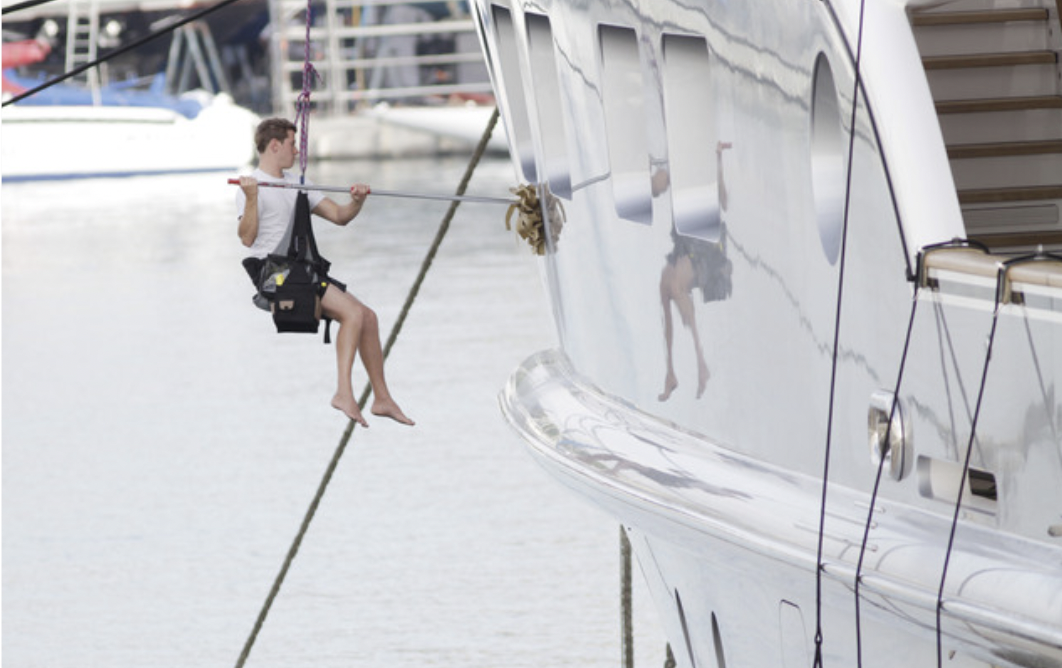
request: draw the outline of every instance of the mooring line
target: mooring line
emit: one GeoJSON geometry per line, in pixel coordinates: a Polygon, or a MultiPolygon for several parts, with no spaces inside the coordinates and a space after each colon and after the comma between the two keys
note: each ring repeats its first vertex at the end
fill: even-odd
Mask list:
{"type": "Polygon", "coordinates": [[[631,544],[624,527],[620,525],[620,569],[621,591],[621,625],[622,629],[621,648],[621,668],[634,668],[632,579],[632,565],[631,544]]]}
{"type": "Polygon", "coordinates": [[[47,4],[57,0],[26,0],[23,2],[16,3],[2,8],[2,15],[7,15],[7,14],[35,7],[43,4],[47,4]]]}
{"type": "MultiPolygon", "coordinates": [[[[356,421],[350,420],[342,436],[298,531],[239,657],[235,668],[242,668],[245,663],[305,535],[327,487],[353,433],[356,421]]],[[[386,360],[400,332],[413,303],[430,268],[460,202],[456,199],[451,204],[440,225],[433,241],[422,263],[417,277],[409,292],[383,349],[383,356],[386,360]]],[[[486,148],[499,116],[499,109],[495,108],[457,190],[458,196],[463,194],[486,148]]],[[[372,391],[371,384],[367,382],[358,403],[363,410],[372,391]]]]}
{"type": "Polygon", "coordinates": [[[853,170],[858,115],[859,93],[862,83],[861,65],[864,31],[866,0],[860,0],[856,50],[854,61],[854,78],[848,142],[848,154],[843,215],[838,264],[837,291],[834,324],[834,332],[829,389],[820,505],[817,542],[815,584],[815,622],[813,668],[824,668],[823,650],[824,639],[823,628],[823,575],[825,567],[824,558],[828,496],[835,410],[840,356],[842,316],[847,260],[847,248],[851,209],[853,170]]]}

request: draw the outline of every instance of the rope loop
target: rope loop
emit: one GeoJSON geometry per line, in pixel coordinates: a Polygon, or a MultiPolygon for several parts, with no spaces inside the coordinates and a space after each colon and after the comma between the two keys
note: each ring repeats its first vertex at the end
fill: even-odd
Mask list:
{"type": "Polygon", "coordinates": [[[308,163],[308,147],[309,123],[311,107],[311,94],[312,82],[319,76],[313,65],[308,60],[303,67],[303,89],[296,101],[295,123],[299,129],[299,164],[303,182],[308,163]]]}
{"type": "Polygon", "coordinates": [[[506,230],[512,230],[511,221],[513,214],[518,212],[516,230],[519,236],[527,241],[536,255],[545,255],[548,246],[547,237],[551,237],[555,246],[557,242],[566,217],[561,201],[549,192],[548,185],[543,184],[538,187],[528,184],[509,189],[519,200],[511,205],[506,214],[506,230]],[[547,235],[544,217],[549,219],[549,231],[547,235]],[[539,188],[545,196],[540,197],[539,188]]]}
{"type": "Polygon", "coordinates": [[[311,107],[311,93],[314,82],[321,78],[311,61],[311,45],[310,34],[312,23],[312,7],[311,0],[307,0],[305,25],[304,63],[302,73],[302,89],[295,102],[296,111],[295,116],[295,123],[300,129],[299,152],[299,161],[301,177],[301,181],[305,183],[305,174],[308,163],[308,146],[309,122],[311,107]]]}

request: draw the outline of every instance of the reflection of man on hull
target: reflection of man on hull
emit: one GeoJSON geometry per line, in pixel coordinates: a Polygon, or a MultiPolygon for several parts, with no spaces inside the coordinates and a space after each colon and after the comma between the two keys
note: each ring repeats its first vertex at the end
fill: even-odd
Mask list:
{"type": "MultiPolygon", "coordinates": [[[[671,233],[675,246],[669,255],[660,280],[660,293],[664,317],[664,329],[667,353],[667,367],[663,392],[657,397],[661,401],[667,401],[679,384],[673,365],[673,323],[671,303],[675,304],[683,324],[691,333],[697,360],[698,374],[697,399],[702,396],[710,375],[697,329],[692,292],[694,287],[700,288],[704,302],[727,299],[731,292],[731,265],[726,256],[726,233],[724,223],[718,242],[682,235],[673,227],[671,233]]],[[[727,194],[723,176],[722,151],[732,147],[730,143],[719,142],[716,149],[718,179],[717,188],[719,208],[717,213],[720,217],[727,208],[727,194]]]]}

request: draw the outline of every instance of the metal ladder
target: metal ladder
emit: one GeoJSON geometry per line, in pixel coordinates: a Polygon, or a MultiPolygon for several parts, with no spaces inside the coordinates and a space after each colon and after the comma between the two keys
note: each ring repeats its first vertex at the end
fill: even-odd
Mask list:
{"type": "Polygon", "coordinates": [[[166,74],[166,92],[173,95],[179,95],[192,89],[192,75],[194,71],[199,87],[213,93],[230,92],[230,86],[221,63],[215,41],[207,24],[201,21],[195,21],[180,28],[174,32],[167,61],[166,74]]]}
{"type": "MultiPolygon", "coordinates": [[[[99,9],[97,0],[69,0],[67,20],[67,34],[65,60],[65,70],[69,72],[73,69],[94,61],[97,57],[97,46],[99,42],[99,9]]],[[[100,104],[100,95],[99,91],[100,79],[98,68],[91,68],[73,79],[87,86],[91,90],[94,104],[100,104]]]]}

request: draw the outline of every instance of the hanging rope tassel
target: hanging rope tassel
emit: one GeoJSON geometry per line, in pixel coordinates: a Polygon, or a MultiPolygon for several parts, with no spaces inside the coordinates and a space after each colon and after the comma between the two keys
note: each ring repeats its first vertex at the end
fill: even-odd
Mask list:
{"type": "Polygon", "coordinates": [[[526,240],[537,255],[545,255],[547,248],[547,237],[544,216],[549,219],[549,234],[555,246],[565,221],[565,212],[558,199],[550,193],[547,185],[543,184],[539,186],[544,194],[545,204],[543,209],[538,188],[529,184],[509,189],[519,199],[510,205],[506,215],[506,230],[512,230],[511,219],[514,213],[519,213],[516,229],[519,236],[526,240]]]}

